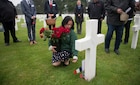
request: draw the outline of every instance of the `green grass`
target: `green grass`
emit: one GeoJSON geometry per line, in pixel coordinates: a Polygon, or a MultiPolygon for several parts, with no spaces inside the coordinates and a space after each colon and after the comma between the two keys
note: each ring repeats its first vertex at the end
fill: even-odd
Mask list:
{"type": "MultiPolygon", "coordinates": [[[[140,43],[139,45],[140,40],[140,36],[139,36],[137,48],[135,50],[131,48],[131,42],[133,33],[131,28],[130,38],[129,42],[127,45],[121,44],[120,47],[120,53],[122,53],[118,56],[113,52],[115,37],[115,35],[113,35],[113,39],[111,41],[111,50],[110,54],[106,54],[104,51],[104,43],[99,45],[97,48],[97,61],[96,77],[89,82],[79,78],[79,74],[74,76],[73,71],[74,70],[80,66],[81,66],[81,60],[84,59],[84,55],[85,57],[84,51],[80,52],[79,53],[79,60],[76,64],[72,63],[68,66],[66,67],[62,66],[58,67],[53,67],[51,64],[51,51],[48,50],[48,45],[47,41],[42,41],[44,40],[40,38],[39,33],[39,29],[43,26],[42,22],[37,21],[36,32],[37,40],[38,44],[30,46],[27,37],[27,29],[22,27],[21,26],[20,24],[24,22],[22,20],[18,25],[19,29],[16,33],[18,38],[23,41],[20,43],[14,43],[12,42],[12,38],[10,36],[10,46],[5,46],[4,43],[4,39],[3,34],[4,33],[0,32],[0,85],[140,85],[140,53],[139,55],[140,49],[140,43]]],[[[85,35],[85,21],[83,24],[83,31],[81,35],[77,35],[79,39],[84,37],[85,35]]],[[[107,27],[105,22],[103,22],[103,24],[102,33],[105,34],[107,30],[107,27]]],[[[57,26],[60,26],[62,19],[60,16],[57,20],[57,26]]]]}

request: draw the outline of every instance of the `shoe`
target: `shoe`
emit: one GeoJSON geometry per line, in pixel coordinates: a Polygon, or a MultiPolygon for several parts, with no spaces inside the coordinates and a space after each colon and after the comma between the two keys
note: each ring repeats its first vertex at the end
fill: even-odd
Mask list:
{"type": "Polygon", "coordinates": [[[64,66],[68,66],[70,64],[70,60],[68,60],[64,62],[63,65],[64,66]]]}
{"type": "Polygon", "coordinates": [[[30,45],[33,45],[33,41],[30,41],[30,45]]]}
{"type": "Polygon", "coordinates": [[[5,43],[5,46],[9,46],[10,44],[9,43],[5,43]]]}
{"type": "Polygon", "coordinates": [[[37,42],[35,41],[32,42],[35,44],[37,44],[37,42]]]}
{"type": "Polygon", "coordinates": [[[18,40],[13,41],[14,43],[21,42],[21,41],[17,39],[18,40]]]}
{"type": "Polygon", "coordinates": [[[110,52],[108,48],[106,48],[105,51],[107,53],[109,53],[110,52]]]}
{"type": "Polygon", "coordinates": [[[119,50],[114,50],[114,51],[117,55],[121,54],[119,52],[119,50]]]}
{"type": "Polygon", "coordinates": [[[128,44],[128,42],[124,42],[124,44],[128,44]]]}

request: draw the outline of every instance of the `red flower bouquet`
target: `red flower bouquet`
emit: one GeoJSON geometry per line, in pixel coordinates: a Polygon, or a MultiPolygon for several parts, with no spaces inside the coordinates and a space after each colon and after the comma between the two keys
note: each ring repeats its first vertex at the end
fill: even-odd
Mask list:
{"type": "Polygon", "coordinates": [[[43,36],[45,41],[47,37],[48,38],[49,38],[51,42],[52,45],[57,47],[58,48],[57,51],[60,49],[61,40],[62,38],[65,39],[67,34],[70,32],[70,29],[62,27],[61,25],[60,27],[56,28],[52,28],[52,30],[50,30],[47,28],[41,28],[40,31],[40,37],[43,38],[43,36]],[[42,33],[43,33],[43,34],[42,35],[42,33]]]}
{"type": "Polygon", "coordinates": [[[44,37],[54,39],[52,40],[64,38],[66,34],[70,32],[71,31],[67,28],[65,28],[61,26],[61,27],[56,28],[52,28],[52,30],[50,30],[47,28],[41,28],[40,31],[40,37],[43,38],[44,37]]]}

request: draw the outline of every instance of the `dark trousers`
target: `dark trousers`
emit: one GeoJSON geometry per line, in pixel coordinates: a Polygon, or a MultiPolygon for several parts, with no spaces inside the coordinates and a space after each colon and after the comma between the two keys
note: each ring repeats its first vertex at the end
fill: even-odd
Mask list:
{"type": "Polygon", "coordinates": [[[4,33],[4,37],[5,43],[9,43],[10,39],[9,30],[13,39],[13,41],[16,41],[17,39],[15,32],[15,21],[13,20],[14,21],[2,22],[5,32],[4,33]]]}
{"type": "Polygon", "coordinates": [[[116,34],[115,44],[114,47],[115,45],[114,50],[118,50],[120,45],[123,32],[123,30],[124,26],[122,25],[116,25],[118,26],[108,24],[108,29],[105,40],[105,50],[106,48],[109,49],[110,47],[110,43],[114,30],[116,34]]]}
{"type": "Polygon", "coordinates": [[[35,31],[35,22],[36,24],[35,20],[33,24],[33,20],[31,20],[25,24],[27,24],[27,27],[28,37],[30,41],[35,41],[36,40],[35,31]]]}
{"type": "Polygon", "coordinates": [[[103,20],[98,19],[98,27],[97,34],[100,34],[101,33],[102,21],[103,20]]]}
{"type": "Polygon", "coordinates": [[[129,39],[130,26],[132,20],[131,20],[127,21],[128,22],[124,25],[125,31],[125,35],[124,42],[127,43],[129,39]]]}
{"type": "Polygon", "coordinates": [[[54,25],[48,25],[50,30],[56,26],[54,25]]]}
{"type": "MultiPolygon", "coordinates": [[[[102,21],[101,19],[98,19],[98,24],[97,34],[100,34],[101,33],[102,21]]],[[[98,18],[89,18],[92,19],[96,19],[98,18]]]]}
{"type": "Polygon", "coordinates": [[[77,27],[77,34],[81,34],[82,30],[82,22],[80,23],[76,23],[77,27]]]}

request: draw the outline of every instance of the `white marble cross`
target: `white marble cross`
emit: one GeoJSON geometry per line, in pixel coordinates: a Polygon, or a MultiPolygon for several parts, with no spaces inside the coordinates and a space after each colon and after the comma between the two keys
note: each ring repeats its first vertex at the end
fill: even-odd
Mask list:
{"type": "Polygon", "coordinates": [[[98,22],[98,20],[92,19],[91,20],[87,20],[86,23],[86,34],[85,38],[77,40],[76,39],[75,46],[76,50],[81,51],[85,50],[85,66],[84,70],[85,68],[85,73],[84,75],[86,80],[89,81],[93,78],[95,77],[96,73],[96,49],[97,45],[104,42],[104,38],[105,38],[103,34],[97,34],[98,22]]]}
{"type": "Polygon", "coordinates": [[[134,17],[134,26],[132,27],[133,33],[132,41],[131,44],[131,48],[136,49],[137,45],[139,32],[140,28],[140,14],[136,14],[134,17]]]}

